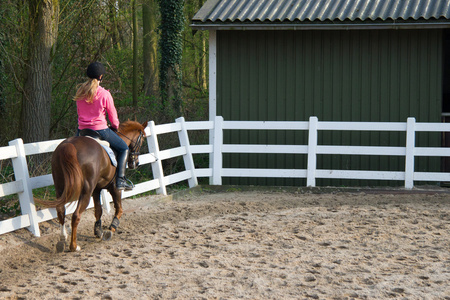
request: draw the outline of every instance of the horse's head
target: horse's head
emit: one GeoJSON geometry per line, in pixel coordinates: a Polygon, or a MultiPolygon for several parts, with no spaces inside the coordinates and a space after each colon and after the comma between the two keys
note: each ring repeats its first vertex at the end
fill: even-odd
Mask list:
{"type": "Polygon", "coordinates": [[[130,152],[128,159],[128,167],[133,170],[139,166],[139,159],[140,149],[142,145],[144,139],[145,133],[144,129],[147,127],[147,121],[142,124],[134,121],[127,121],[120,124],[119,132],[120,132],[122,137],[129,147],[130,152]]]}

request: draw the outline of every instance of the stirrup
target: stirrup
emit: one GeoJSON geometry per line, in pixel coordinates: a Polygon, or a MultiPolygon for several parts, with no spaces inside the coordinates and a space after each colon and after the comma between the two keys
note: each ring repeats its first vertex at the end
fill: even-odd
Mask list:
{"type": "Polygon", "coordinates": [[[134,184],[128,179],[124,176],[125,177],[118,177],[116,183],[116,188],[120,190],[131,190],[134,188],[134,184]]]}

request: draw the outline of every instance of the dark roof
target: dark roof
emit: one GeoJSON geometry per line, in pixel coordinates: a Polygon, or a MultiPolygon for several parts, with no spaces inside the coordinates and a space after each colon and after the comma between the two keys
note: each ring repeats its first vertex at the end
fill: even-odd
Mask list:
{"type": "Polygon", "coordinates": [[[358,24],[362,25],[403,24],[433,24],[437,26],[446,27],[450,26],[450,0],[208,0],[192,19],[194,27],[212,27],[255,26],[294,25],[298,26],[307,25],[329,25],[358,24]]]}

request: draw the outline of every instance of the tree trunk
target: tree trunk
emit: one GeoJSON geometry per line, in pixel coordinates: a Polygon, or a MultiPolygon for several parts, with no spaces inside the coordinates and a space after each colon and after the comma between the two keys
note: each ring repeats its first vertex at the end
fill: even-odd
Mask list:
{"type": "Polygon", "coordinates": [[[144,82],[144,87],[145,95],[148,96],[156,95],[157,91],[157,59],[156,55],[157,51],[157,39],[155,31],[156,29],[156,6],[154,0],[144,0],[144,3],[142,4],[143,16],[143,60],[144,82]]]}
{"type": "Polygon", "coordinates": [[[133,107],[137,108],[138,104],[138,77],[137,73],[138,69],[138,64],[137,60],[138,56],[138,31],[136,1],[137,0],[133,0],[132,3],[132,7],[133,29],[133,72],[132,87],[133,103],[133,107]]]}
{"type": "Polygon", "coordinates": [[[31,142],[49,140],[50,119],[51,117],[52,77],[51,70],[52,50],[55,45],[58,31],[59,13],[59,5],[57,0],[29,0],[30,16],[30,30],[28,55],[28,60],[26,64],[26,73],[24,89],[22,113],[22,125],[23,123],[22,135],[25,142],[31,142]]]}
{"type": "Polygon", "coordinates": [[[111,35],[112,40],[112,44],[114,48],[119,50],[121,49],[121,45],[120,40],[118,29],[117,11],[116,0],[110,0],[109,3],[109,22],[111,23],[111,27],[110,27],[112,31],[110,35],[111,35]]]}
{"type": "MultiPolygon", "coordinates": [[[[3,91],[3,84],[0,84],[0,117],[2,117],[4,115],[5,111],[6,102],[4,98],[3,91]]],[[[3,65],[2,58],[0,55],[0,79],[3,83],[4,81],[4,69],[3,65]]],[[[0,46],[4,46],[2,44],[1,38],[0,41],[0,46]]],[[[1,138],[0,136],[0,140],[1,142],[1,138]]]]}
{"type": "Polygon", "coordinates": [[[184,1],[174,0],[166,0],[160,1],[161,23],[161,34],[159,42],[161,55],[160,62],[160,73],[159,80],[162,108],[166,110],[167,104],[171,103],[173,115],[178,116],[181,114],[182,90],[182,75],[181,70],[183,42],[182,41],[182,35],[184,27],[184,1]]]}
{"type": "Polygon", "coordinates": [[[208,87],[207,76],[207,59],[208,55],[207,54],[206,43],[206,39],[202,31],[201,37],[202,43],[202,47],[201,64],[201,73],[202,89],[206,91],[208,87]]]}

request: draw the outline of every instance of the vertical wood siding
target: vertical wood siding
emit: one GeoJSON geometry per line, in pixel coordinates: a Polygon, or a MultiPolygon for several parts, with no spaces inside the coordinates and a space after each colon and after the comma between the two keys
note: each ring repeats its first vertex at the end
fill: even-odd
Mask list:
{"type": "MultiPolygon", "coordinates": [[[[360,30],[338,31],[275,31],[217,31],[217,115],[222,115],[225,120],[303,121],[314,115],[324,121],[376,121],[405,122],[408,116],[415,117],[418,122],[440,122],[442,106],[442,30],[360,30]]],[[[274,156],[270,155],[226,155],[223,160],[226,167],[295,168],[306,168],[306,157],[299,155],[274,156]]],[[[367,157],[321,156],[317,167],[325,166],[337,169],[397,170],[405,163],[401,159],[394,157],[375,158],[367,157]]],[[[399,134],[353,132],[339,133],[324,132],[319,138],[319,144],[387,145],[403,146],[406,138],[399,134]]],[[[244,130],[236,135],[225,134],[225,143],[285,144],[306,144],[307,138],[306,134],[290,132],[253,132],[244,130]]],[[[234,179],[227,183],[279,185],[305,185],[304,180],[260,179],[234,179]]],[[[417,135],[419,145],[436,146],[440,144],[440,135],[417,135]]],[[[416,170],[432,168],[439,172],[439,160],[418,160],[416,170]]],[[[373,182],[327,181],[317,184],[373,185],[373,182]]]]}

